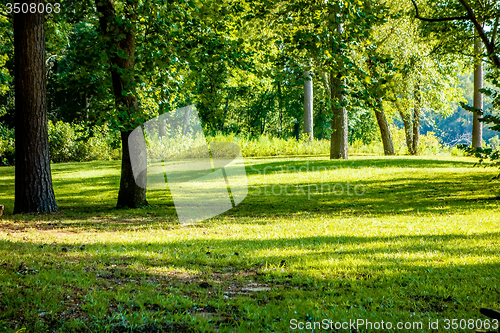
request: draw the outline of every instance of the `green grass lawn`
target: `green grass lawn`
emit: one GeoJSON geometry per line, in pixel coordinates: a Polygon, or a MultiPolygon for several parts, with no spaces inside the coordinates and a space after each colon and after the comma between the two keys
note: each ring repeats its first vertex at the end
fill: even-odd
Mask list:
{"type": "Polygon", "coordinates": [[[327,332],[344,332],[349,330],[335,328],[335,323],[365,320],[375,325],[390,322],[394,329],[377,329],[362,324],[351,332],[430,331],[429,322],[438,322],[438,331],[473,332],[478,324],[469,320],[487,319],[478,312],[480,307],[500,308],[500,181],[490,181],[499,171],[493,168],[473,168],[474,159],[446,157],[354,157],[347,161],[331,161],[324,157],[266,158],[246,159],[249,193],[240,205],[218,217],[194,225],[180,226],[177,222],[174,204],[168,191],[148,191],[149,208],[114,210],[119,181],[119,161],[52,164],[54,187],[60,210],[56,214],[12,215],[14,201],[14,167],[0,167],[0,203],[6,206],[5,216],[0,217],[0,332],[279,332],[300,331],[298,323],[333,321],[327,332]],[[467,329],[445,329],[452,324],[445,319],[467,319],[467,329]],[[397,322],[410,322],[412,329],[396,330],[397,322]]]}

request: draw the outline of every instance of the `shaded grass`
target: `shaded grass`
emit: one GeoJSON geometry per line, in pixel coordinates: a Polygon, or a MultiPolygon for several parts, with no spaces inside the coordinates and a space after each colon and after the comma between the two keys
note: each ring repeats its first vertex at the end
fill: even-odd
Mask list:
{"type": "Polygon", "coordinates": [[[420,321],[427,332],[429,319],[440,320],[440,331],[445,331],[444,318],[472,319],[484,317],[477,312],[480,307],[499,308],[499,271],[500,219],[497,181],[490,181],[498,170],[490,168],[472,168],[474,160],[463,158],[362,157],[346,161],[331,161],[324,158],[247,158],[249,194],[240,205],[220,216],[192,226],[178,226],[172,199],[168,191],[148,191],[149,207],[138,209],[113,209],[119,178],[119,162],[95,162],[52,165],[54,185],[61,213],[13,216],[13,167],[0,168],[0,203],[6,205],[6,215],[0,218],[0,328],[11,332],[25,327],[30,331],[90,332],[219,331],[279,332],[290,331],[290,318],[305,321],[364,319],[381,322],[420,321]],[[365,189],[364,195],[347,194],[347,185],[365,189]],[[326,192],[326,185],[344,187],[344,193],[326,192]]]}

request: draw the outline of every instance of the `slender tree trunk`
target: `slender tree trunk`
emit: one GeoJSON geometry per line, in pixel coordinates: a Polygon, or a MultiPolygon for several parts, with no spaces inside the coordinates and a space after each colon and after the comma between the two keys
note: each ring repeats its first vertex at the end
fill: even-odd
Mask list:
{"type": "MultiPolygon", "coordinates": [[[[133,75],[135,52],[135,24],[136,16],[135,12],[136,2],[129,0],[125,2],[126,10],[126,17],[132,22],[132,26],[127,28],[125,24],[118,25],[113,0],[95,0],[97,11],[102,14],[99,19],[102,34],[107,35],[111,40],[110,49],[114,48],[118,51],[111,56],[111,72],[115,105],[118,110],[125,111],[128,116],[138,111],[138,103],[133,84],[133,75]],[[119,31],[125,36],[118,41],[110,32],[112,31],[119,31]],[[123,57],[119,54],[126,55],[123,57]]],[[[147,205],[146,196],[146,183],[143,182],[144,187],[138,186],[133,175],[129,149],[128,139],[131,131],[121,131],[122,147],[122,168],[119,193],[118,194],[117,207],[125,207],[134,208],[147,205]]],[[[126,126],[129,120],[125,117],[123,121],[126,126]]],[[[145,157],[145,154],[141,154],[134,158],[145,157]]]]}
{"type": "Polygon", "coordinates": [[[282,100],[282,96],[281,85],[279,81],[277,86],[278,88],[278,93],[279,99],[278,104],[279,102],[278,108],[279,106],[279,120],[280,128],[279,133],[280,137],[282,136],[283,128],[283,113],[282,109],[283,105],[282,100]]]}
{"type": "Polygon", "coordinates": [[[348,159],[348,132],[347,111],[345,105],[345,97],[343,94],[343,85],[344,81],[332,74],[330,75],[331,91],[331,102],[332,114],[331,127],[332,131],[331,136],[330,159],[348,159]]]}
{"type": "MultiPolygon", "coordinates": [[[[15,196],[14,213],[45,212],[53,212],[58,210],[53,189],[51,174],[47,122],[46,77],[44,15],[43,13],[14,14],[14,42],[15,64],[15,137],[16,141],[15,182],[15,196]]],[[[21,3],[30,3],[41,4],[43,0],[33,0],[29,2],[21,1],[21,3]]]]}
{"type": "Polygon", "coordinates": [[[192,107],[189,107],[186,111],[184,117],[183,124],[182,133],[184,136],[189,128],[189,121],[191,117],[192,107]]]}
{"type": "Polygon", "coordinates": [[[166,135],[166,123],[164,118],[160,118],[158,122],[159,137],[165,137],[166,135]]]}
{"type": "Polygon", "coordinates": [[[395,104],[402,121],[403,121],[404,126],[405,136],[408,153],[411,155],[415,155],[413,151],[413,137],[412,132],[410,115],[404,113],[401,107],[397,101],[396,100],[395,104]]]}
{"type": "MultiPolygon", "coordinates": [[[[483,88],[483,71],[482,60],[480,59],[482,52],[482,43],[480,37],[476,35],[474,49],[474,54],[478,59],[475,60],[474,71],[474,92],[473,103],[475,109],[483,109],[483,95],[479,90],[483,88]]],[[[479,120],[482,116],[482,112],[474,112],[473,115],[472,143],[472,148],[482,148],[482,124],[479,120]]]]}
{"type": "Polygon", "coordinates": [[[419,134],[420,116],[422,104],[422,98],[420,88],[420,83],[417,81],[414,88],[414,99],[415,105],[414,103],[413,124],[413,132],[412,151],[413,155],[417,155],[419,152],[418,145],[419,147],[419,134]]]}
{"type": "Polygon", "coordinates": [[[297,123],[294,123],[294,126],[293,135],[296,139],[298,141],[300,137],[300,125],[297,121],[297,123]]]}
{"type": "Polygon", "coordinates": [[[228,107],[231,95],[232,95],[233,88],[231,88],[226,99],[226,103],[225,105],[223,117],[222,121],[221,130],[224,131],[226,116],[227,118],[228,107]]]}
{"type": "Polygon", "coordinates": [[[304,133],[309,136],[309,141],[312,141],[314,137],[313,130],[313,82],[309,70],[304,73],[305,78],[304,81],[304,133]]]}
{"type": "MultiPolygon", "coordinates": [[[[384,151],[384,155],[395,155],[394,148],[388,124],[383,108],[382,100],[377,100],[377,109],[375,110],[375,114],[381,135],[384,151]]],[[[370,73],[373,78],[376,78],[376,74],[373,62],[371,58],[368,58],[367,63],[370,73]]]]}

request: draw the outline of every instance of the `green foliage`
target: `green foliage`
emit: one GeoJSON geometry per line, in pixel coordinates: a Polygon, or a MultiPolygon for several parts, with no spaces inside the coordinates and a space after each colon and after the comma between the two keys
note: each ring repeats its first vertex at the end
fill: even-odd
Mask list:
{"type": "Polygon", "coordinates": [[[323,155],[328,153],[329,149],[329,140],[314,140],[310,143],[305,135],[301,135],[298,141],[293,138],[287,139],[265,135],[253,137],[238,135],[225,135],[219,134],[215,136],[207,138],[208,141],[229,142],[233,142],[239,145],[244,157],[292,155],[323,155]]]}
{"type": "Polygon", "coordinates": [[[49,120],[48,125],[49,140],[51,160],[56,163],[62,162],[79,161],[110,160],[119,158],[119,151],[118,147],[119,141],[119,132],[110,130],[106,125],[92,127],[88,129],[82,124],[77,124],[65,123],[61,121],[54,123],[49,120]],[[89,135],[90,131],[94,135],[89,135]]]}
{"type": "Polygon", "coordinates": [[[0,166],[13,165],[15,160],[15,155],[14,134],[14,130],[9,129],[5,126],[0,123],[0,166]]]}

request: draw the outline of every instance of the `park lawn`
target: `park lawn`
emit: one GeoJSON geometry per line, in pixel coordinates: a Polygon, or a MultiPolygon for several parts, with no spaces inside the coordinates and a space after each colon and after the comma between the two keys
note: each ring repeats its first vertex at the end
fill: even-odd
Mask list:
{"type": "MultiPolygon", "coordinates": [[[[473,167],[475,159],[447,157],[354,157],[347,161],[331,161],[324,157],[300,157],[246,158],[249,194],[241,204],[220,216],[198,224],[179,226],[169,191],[148,191],[149,207],[138,209],[114,209],[119,180],[119,161],[52,164],[54,185],[60,213],[12,216],[14,191],[14,167],[0,167],[0,203],[6,206],[6,214],[0,218],[0,331],[21,332],[287,332],[299,322],[366,320],[376,324],[391,322],[394,332],[398,322],[410,322],[412,332],[429,331],[429,321],[438,321],[440,332],[448,332],[446,319],[465,319],[469,328],[454,331],[473,332],[479,322],[471,319],[487,319],[478,312],[480,307],[500,308],[500,192],[497,169],[473,167]]],[[[358,332],[377,331],[359,323],[358,332]]]]}

